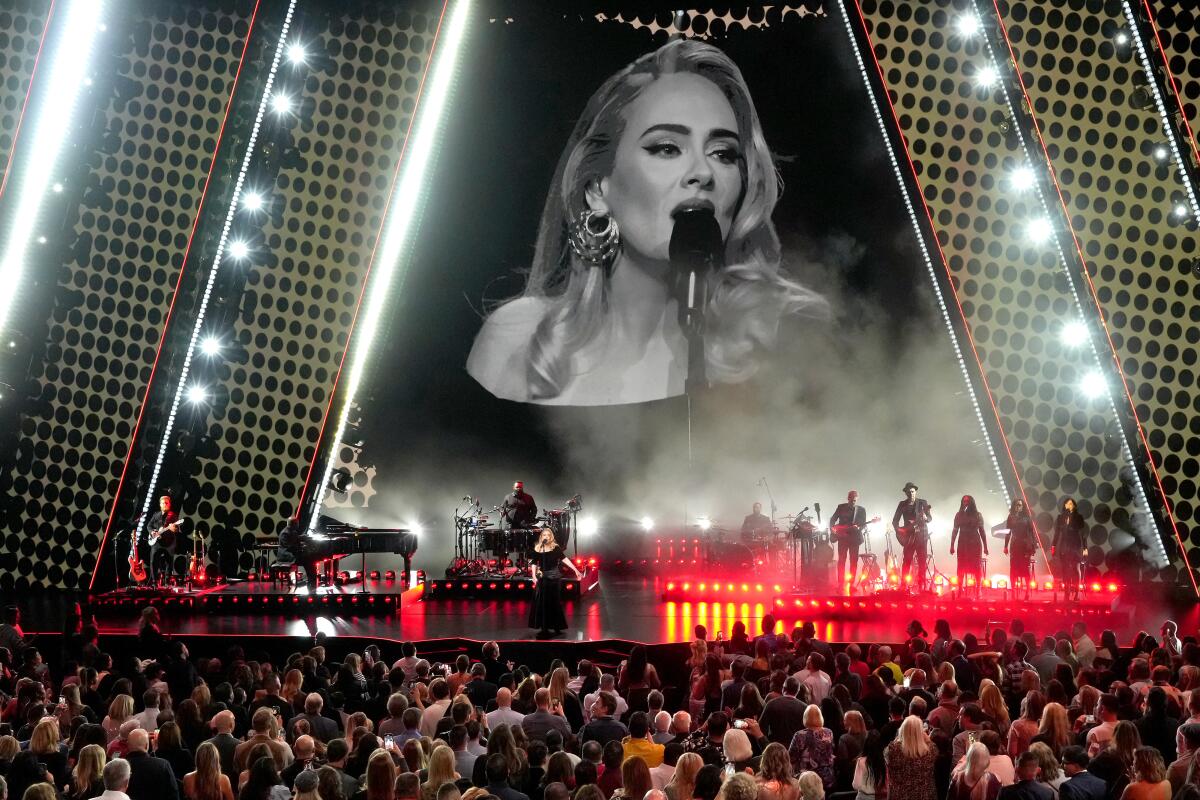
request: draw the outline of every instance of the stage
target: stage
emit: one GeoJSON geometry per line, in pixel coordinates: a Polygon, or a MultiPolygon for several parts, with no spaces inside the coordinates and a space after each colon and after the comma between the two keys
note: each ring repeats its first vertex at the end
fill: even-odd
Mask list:
{"type": "MultiPolygon", "coordinates": [[[[706,625],[710,636],[729,635],[735,622],[742,622],[753,636],[764,614],[773,613],[785,633],[804,621],[816,623],[820,638],[833,642],[901,641],[906,623],[917,618],[931,631],[935,619],[946,618],[957,637],[973,631],[978,637],[1019,617],[1038,635],[1053,634],[1082,619],[1094,634],[1111,627],[1123,641],[1132,638],[1139,629],[1155,629],[1164,617],[1195,625],[1198,617],[1194,607],[1183,615],[1162,597],[1126,588],[1120,593],[1085,593],[1083,603],[1067,604],[1044,593],[1027,603],[991,589],[982,600],[959,600],[949,596],[884,594],[847,598],[827,595],[776,593],[776,584],[720,583],[722,597],[697,594],[692,600],[681,597],[676,579],[600,573],[596,586],[582,597],[565,603],[569,627],[560,640],[579,642],[607,640],[665,644],[690,641],[696,624],[706,625]]],[[[530,600],[527,593],[485,592],[476,597],[427,597],[424,584],[405,589],[398,581],[368,581],[366,594],[356,585],[320,589],[314,596],[303,587],[282,590],[267,583],[245,582],[209,589],[197,597],[168,597],[153,601],[163,612],[165,630],[177,636],[313,636],[365,637],[392,642],[458,638],[475,641],[532,639],[526,623],[530,600]]],[[[136,634],[139,610],[151,599],[144,596],[113,602],[98,596],[91,606],[103,635],[136,634]]],[[[60,628],[64,604],[37,595],[28,602],[27,618],[32,629],[54,631],[60,628]]]]}

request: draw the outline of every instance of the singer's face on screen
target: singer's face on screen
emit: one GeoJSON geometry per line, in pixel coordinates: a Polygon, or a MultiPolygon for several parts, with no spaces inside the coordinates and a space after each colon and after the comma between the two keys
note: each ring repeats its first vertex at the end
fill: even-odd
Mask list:
{"type": "Polygon", "coordinates": [[[728,236],[743,190],[742,149],[733,108],[715,84],[692,73],[673,73],[656,78],[624,111],[625,127],[617,147],[611,176],[601,179],[598,191],[590,189],[588,199],[593,208],[609,212],[620,227],[622,246],[637,260],[666,260],[673,224],[672,214],[683,205],[699,201],[711,204],[724,236],[728,236]]]}

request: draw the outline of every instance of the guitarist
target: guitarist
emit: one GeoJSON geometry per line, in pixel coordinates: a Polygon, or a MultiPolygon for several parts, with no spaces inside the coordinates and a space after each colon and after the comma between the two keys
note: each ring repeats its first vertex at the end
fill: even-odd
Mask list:
{"type": "Polygon", "coordinates": [[[848,593],[853,594],[856,583],[859,560],[859,550],[864,541],[863,530],[866,524],[866,509],[858,504],[859,493],[854,490],[848,491],[847,502],[839,504],[829,520],[829,525],[837,540],[837,575],[839,583],[838,589],[847,584],[843,583],[848,579],[848,593]],[[847,558],[849,562],[849,574],[847,575],[847,558]]]}
{"type": "Polygon", "coordinates": [[[903,566],[902,571],[907,583],[910,576],[912,586],[918,591],[923,590],[926,577],[928,541],[927,525],[932,520],[931,507],[925,500],[917,497],[918,486],[909,480],[902,489],[907,497],[898,504],[892,522],[897,538],[903,549],[903,566]],[[910,571],[914,559],[918,570],[914,576],[910,571]]]}
{"type": "Polygon", "coordinates": [[[150,556],[147,563],[149,581],[154,584],[157,578],[173,573],[177,540],[181,521],[178,513],[174,510],[171,497],[164,494],[159,500],[159,511],[150,517],[146,530],[150,532],[158,531],[160,535],[156,542],[150,545],[150,556]],[[160,569],[159,562],[165,562],[165,569],[160,569]]]}

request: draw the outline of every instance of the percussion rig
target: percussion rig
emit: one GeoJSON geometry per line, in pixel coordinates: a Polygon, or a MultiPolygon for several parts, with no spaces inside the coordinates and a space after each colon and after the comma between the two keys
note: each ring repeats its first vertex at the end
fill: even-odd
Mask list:
{"type": "Polygon", "coordinates": [[[455,557],[446,570],[446,577],[501,579],[532,577],[531,553],[543,530],[550,528],[558,544],[565,549],[570,545],[577,551],[577,539],[571,535],[576,530],[578,515],[582,508],[582,496],[576,494],[557,508],[547,508],[527,526],[513,527],[505,525],[501,506],[497,505],[485,510],[478,497],[464,496],[465,506],[461,505],[454,510],[455,542],[455,557]]]}

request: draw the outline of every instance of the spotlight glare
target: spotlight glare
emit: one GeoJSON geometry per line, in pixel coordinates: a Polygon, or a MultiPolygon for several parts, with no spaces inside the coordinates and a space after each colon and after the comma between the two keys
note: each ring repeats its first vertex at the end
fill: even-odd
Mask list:
{"type": "Polygon", "coordinates": [[[1079,385],[1079,388],[1083,395],[1089,399],[1094,399],[1102,396],[1107,391],[1107,382],[1103,374],[1098,370],[1092,370],[1084,375],[1079,385]]]}
{"type": "Polygon", "coordinates": [[[1088,330],[1086,325],[1082,320],[1077,320],[1067,324],[1060,330],[1059,337],[1062,344],[1069,347],[1077,347],[1087,342],[1088,337],[1088,330]]]}
{"type": "Polygon", "coordinates": [[[289,61],[294,65],[301,65],[305,63],[307,54],[304,46],[298,43],[292,43],[287,50],[287,56],[289,61]]]}
{"type": "Polygon", "coordinates": [[[1130,37],[1128,31],[1121,29],[1116,34],[1114,38],[1115,44],[1120,47],[1124,47],[1130,43],[1130,37]]]}
{"type": "Polygon", "coordinates": [[[204,387],[198,384],[194,384],[186,390],[186,398],[189,403],[194,405],[198,405],[206,402],[208,398],[207,391],[204,387]]]}
{"type": "Polygon", "coordinates": [[[1181,202],[1176,204],[1173,208],[1172,213],[1177,219],[1184,219],[1189,215],[1189,211],[1187,205],[1181,202]]]}
{"type": "Polygon", "coordinates": [[[1028,165],[1019,167],[1013,171],[1010,177],[1010,182],[1013,189],[1019,192],[1023,192],[1028,190],[1034,186],[1036,181],[1036,172],[1028,165]]]}
{"type": "Polygon", "coordinates": [[[205,355],[211,357],[219,354],[222,346],[220,339],[214,336],[211,336],[204,339],[201,343],[201,352],[205,355]]]}
{"type": "Polygon", "coordinates": [[[971,37],[978,33],[981,27],[981,21],[978,15],[972,14],[965,14],[956,20],[956,27],[959,34],[965,37],[971,37]]]}
{"type": "Polygon", "coordinates": [[[648,532],[648,531],[652,530],[654,523],[652,519],[647,516],[641,517],[641,525],[644,530],[648,532]]]}
{"type": "Polygon", "coordinates": [[[61,33],[56,37],[62,44],[44,60],[49,72],[37,75],[38,93],[53,101],[40,104],[26,139],[20,140],[20,150],[24,155],[5,178],[13,178],[14,196],[4,198],[12,213],[5,221],[6,235],[0,248],[0,285],[6,288],[0,296],[0,329],[5,327],[10,309],[17,295],[29,248],[34,241],[43,200],[53,183],[59,157],[73,128],[72,122],[97,36],[101,16],[107,5],[103,0],[72,0],[55,9],[54,27],[61,33]]]}
{"type": "Polygon", "coordinates": [[[52,187],[52,191],[55,193],[61,193],[64,188],[62,182],[55,182],[52,187]]]}
{"type": "Polygon", "coordinates": [[[1161,162],[1165,162],[1169,155],[1169,151],[1165,144],[1159,144],[1154,146],[1152,153],[1153,158],[1157,161],[1161,162]]]}
{"type": "Polygon", "coordinates": [[[242,198],[242,207],[247,210],[252,211],[258,211],[264,206],[264,198],[260,193],[251,191],[244,194],[242,198]]]}
{"type": "Polygon", "coordinates": [[[403,525],[402,526],[418,537],[422,536],[424,529],[422,524],[418,521],[415,520],[403,525]]]}
{"type": "Polygon", "coordinates": [[[975,81],[978,86],[985,88],[989,88],[995,85],[999,79],[999,73],[997,69],[991,65],[987,65],[979,70],[976,74],[975,81]]]}
{"type": "Polygon", "coordinates": [[[588,536],[595,535],[598,531],[598,521],[593,517],[586,517],[579,522],[579,531],[581,535],[588,536]]]}
{"type": "Polygon", "coordinates": [[[711,528],[712,522],[708,517],[699,517],[698,520],[698,525],[701,530],[706,531],[711,528]]]}
{"type": "MultiPolygon", "coordinates": [[[[447,104],[452,92],[469,20],[473,18],[475,9],[471,0],[459,0],[442,23],[437,45],[432,55],[419,104],[415,110],[412,131],[406,142],[406,153],[397,176],[388,215],[378,242],[378,248],[361,316],[361,326],[351,332],[354,347],[347,380],[345,395],[331,442],[332,452],[337,452],[345,434],[355,397],[364,377],[374,341],[392,294],[389,290],[396,276],[402,279],[411,261],[404,257],[414,232],[414,222],[423,206],[429,168],[443,136],[447,104]]],[[[314,528],[326,491],[326,483],[320,482],[310,525],[314,528]]],[[[326,479],[334,464],[332,457],[326,464],[326,479]]]]}
{"type": "Polygon", "coordinates": [[[1053,233],[1053,226],[1049,219],[1045,217],[1041,217],[1031,221],[1026,225],[1025,232],[1027,238],[1032,242],[1036,244],[1040,244],[1049,240],[1053,233]]]}
{"type": "Polygon", "coordinates": [[[291,98],[280,92],[273,94],[270,101],[272,110],[277,114],[281,115],[289,113],[292,108],[292,102],[291,98]]]}
{"type": "Polygon", "coordinates": [[[230,241],[229,248],[230,256],[237,260],[243,260],[249,257],[249,245],[244,241],[240,240],[230,241]]]}

